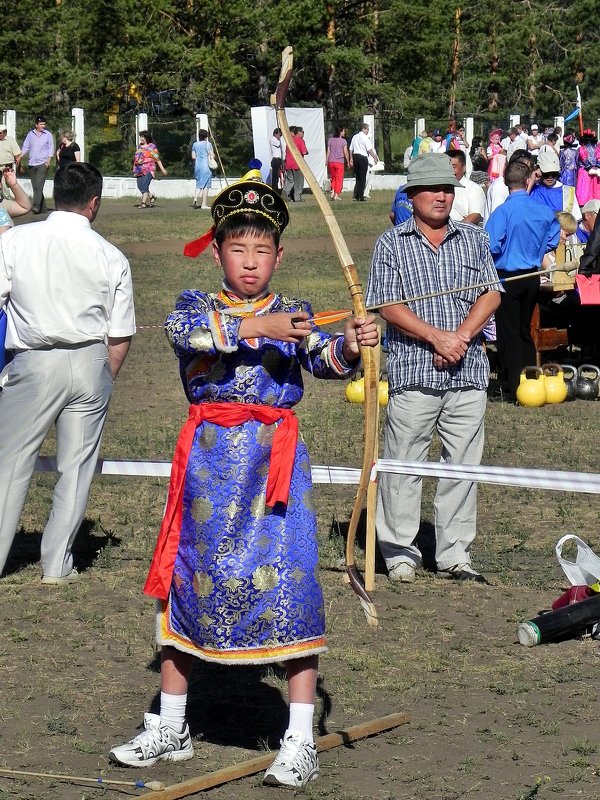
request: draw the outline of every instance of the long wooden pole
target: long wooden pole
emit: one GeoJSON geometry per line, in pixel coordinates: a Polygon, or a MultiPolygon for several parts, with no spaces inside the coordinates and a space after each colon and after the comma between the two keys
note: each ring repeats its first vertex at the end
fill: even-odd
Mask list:
{"type": "MultiPolygon", "coordinates": [[[[352,300],[355,317],[366,319],[366,313],[363,290],[356,268],[336,218],[318,182],[297,147],[290,133],[285,111],[286,97],[292,76],[293,58],[293,49],[288,46],[283,50],[281,72],[275,93],[271,97],[271,104],[276,108],[276,118],[286,144],[296,161],[318,204],[331,235],[352,300]]],[[[348,527],[345,552],[346,569],[350,584],[358,597],[369,625],[374,627],[378,625],[376,608],[365,587],[355,562],[355,543],[358,526],[367,495],[375,443],[375,417],[377,402],[378,377],[374,368],[372,348],[360,346],[365,380],[364,433],[363,455],[360,476],[348,527]]]]}
{"type": "MultiPolygon", "coordinates": [[[[153,800],[178,800],[235,780],[253,775],[266,769],[272,764],[274,753],[268,753],[247,761],[218,770],[214,772],[167,787],[163,790],[152,794],[153,800]]],[[[394,713],[366,722],[360,723],[354,726],[318,738],[315,743],[319,753],[366,738],[400,726],[410,721],[409,715],[404,713],[394,713]]]]}

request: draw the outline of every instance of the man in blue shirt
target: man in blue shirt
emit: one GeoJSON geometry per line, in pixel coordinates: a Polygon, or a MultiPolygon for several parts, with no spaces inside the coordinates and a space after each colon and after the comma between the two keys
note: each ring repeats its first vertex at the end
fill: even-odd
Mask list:
{"type": "Polygon", "coordinates": [[[536,364],[536,352],[530,330],[540,282],[537,274],[545,254],[558,246],[560,235],[560,225],[554,213],[549,207],[535,201],[527,194],[526,187],[531,171],[525,164],[510,161],[505,174],[505,181],[509,191],[509,198],[490,215],[485,227],[490,237],[490,249],[500,278],[532,275],[527,278],[506,283],[500,306],[496,312],[497,342],[500,366],[504,369],[508,383],[508,399],[514,402],[522,368],[536,364]]]}
{"type": "Polygon", "coordinates": [[[390,213],[390,219],[394,225],[398,225],[404,222],[412,216],[412,200],[410,199],[405,191],[405,187],[403,186],[398,188],[393,201],[390,213]]]}

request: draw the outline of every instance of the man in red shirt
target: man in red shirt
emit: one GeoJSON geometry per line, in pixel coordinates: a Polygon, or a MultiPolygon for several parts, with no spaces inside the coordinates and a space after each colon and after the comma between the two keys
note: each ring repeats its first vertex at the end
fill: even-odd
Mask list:
{"type": "MultiPolygon", "coordinates": [[[[304,186],[304,178],[289,147],[286,151],[285,162],[285,180],[283,194],[288,200],[296,202],[303,202],[302,193],[304,186]]],[[[304,141],[304,131],[302,127],[291,126],[291,130],[293,141],[304,158],[308,153],[306,145],[304,141]]]]}

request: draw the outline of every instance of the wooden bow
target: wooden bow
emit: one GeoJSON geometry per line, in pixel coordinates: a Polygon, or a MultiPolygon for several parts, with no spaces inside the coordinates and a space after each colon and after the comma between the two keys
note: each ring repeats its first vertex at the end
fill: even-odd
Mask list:
{"type": "MultiPolygon", "coordinates": [[[[377,613],[355,564],[355,544],[357,529],[366,498],[374,456],[376,441],[378,406],[377,392],[378,380],[372,347],[361,347],[365,382],[364,427],[364,450],[360,478],[349,525],[346,544],[346,569],[351,586],[359,598],[370,626],[378,626],[377,613]]],[[[337,221],[323,192],[292,138],[285,113],[285,103],[293,68],[293,47],[286,47],[282,54],[282,66],[275,94],[271,96],[271,104],[275,107],[277,121],[287,147],[291,151],[321,210],[332,237],[352,299],[354,313],[357,318],[366,319],[367,315],[362,287],[356,269],[337,221]]]]}

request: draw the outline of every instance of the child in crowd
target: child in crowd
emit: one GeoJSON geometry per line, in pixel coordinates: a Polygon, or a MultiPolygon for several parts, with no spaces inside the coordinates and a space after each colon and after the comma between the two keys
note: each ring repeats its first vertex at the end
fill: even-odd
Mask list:
{"type": "Polygon", "coordinates": [[[279,237],[289,221],[287,206],[276,190],[260,181],[260,173],[252,171],[218,195],[211,208],[214,226],[206,235],[186,246],[186,255],[197,255],[212,241],[214,259],[224,274],[221,292],[184,291],[165,324],[166,334],[179,360],[183,388],[191,406],[174,454],[167,508],[144,592],[157,598],[157,639],[162,648],[160,715],[145,713],[144,731],[124,745],[112,748],[110,758],[124,765],[146,767],[160,760],[187,760],[195,753],[185,715],[188,684],[194,656],[220,664],[262,664],[286,662],[289,690],[289,722],[279,753],[264,777],[264,784],[298,787],[316,778],[319,770],[312,726],[319,654],[325,652],[323,593],[317,579],[316,517],[311,496],[311,473],[306,447],[299,437],[293,407],[303,397],[301,367],[322,378],[347,378],[359,365],[359,345],[376,346],[378,339],[374,318],[348,320],[343,335],[330,336],[312,325],[310,304],[270,292],[269,282],[283,259],[279,237]]]}

